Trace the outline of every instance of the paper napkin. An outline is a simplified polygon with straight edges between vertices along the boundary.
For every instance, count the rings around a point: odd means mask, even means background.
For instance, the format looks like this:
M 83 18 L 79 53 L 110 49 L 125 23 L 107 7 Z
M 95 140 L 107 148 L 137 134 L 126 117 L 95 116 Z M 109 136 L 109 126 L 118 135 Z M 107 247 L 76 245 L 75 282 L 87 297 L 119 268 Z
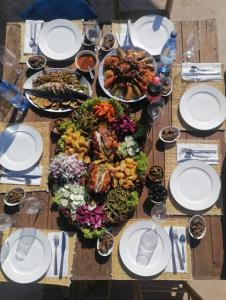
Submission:
M 182 79 L 186 81 L 203 81 L 220 80 L 223 78 L 221 74 L 221 63 L 183 63 L 182 66 Z M 191 66 L 195 66 L 198 67 L 200 71 L 192 72 L 191 70 Z
M 31 27 L 32 23 L 36 23 L 37 25 L 36 30 L 36 34 L 35 39 L 37 46 L 38 44 L 39 36 L 42 26 L 44 23 L 44 21 L 40 20 L 26 20 L 25 22 L 25 26 L 24 43 L 24 54 L 32 54 L 32 47 L 30 47 L 29 42 L 29 41 L 31 37 Z
M 29 185 L 40 185 L 41 183 L 42 174 L 43 168 L 41 165 L 36 165 L 31 168 L 22 172 L 13 171 L 5 170 L 7 169 L 2 169 L 0 172 L 0 183 L 5 184 L 27 184 L 26 179 L 29 179 Z M 28 176 L 40 176 L 38 177 L 32 178 Z M 4 175 L 1 175 L 1 173 L 4 173 Z M 20 177 L 17 176 L 20 175 Z
M 218 164 L 219 162 L 218 145 L 216 144 L 193 144 L 181 143 L 177 143 L 177 162 L 180 162 L 190 160 L 199 160 L 207 163 L 211 165 Z M 194 155 L 189 155 L 184 151 L 182 150 L 186 149 L 187 148 L 194 150 L 198 150 L 201 152 L 197 153 L 194 153 Z M 217 152 L 213 153 L 207 153 L 201 151 L 212 150 Z
M 184 246 L 185 261 L 184 266 L 184 270 L 181 270 L 180 267 L 177 251 L 176 246 L 174 241 L 174 252 L 176 264 L 177 272 L 180 273 L 187 273 L 187 241 L 185 241 Z M 178 236 L 178 241 L 179 249 L 182 256 L 182 246 L 180 242 L 179 243 L 179 239 L 182 233 L 183 234 L 184 234 L 186 238 L 186 228 L 184 227 L 178 227 L 174 226 L 173 228 L 177 230 Z M 173 273 L 172 257 L 171 258 L 165 270 L 165 272 Z M 169 235 L 169 233 L 170 227 L 164 227 L 164 228 L 168 235 Z
M 49 232 L 48 235 L 48 239 L 51 245 L 52 253 L 52 257 L 50 267 L 48 271 L 46 276 L 49 277 L 54 277 L 58 278 L 59 276 L 60 267 L 61 259 L 61 255 L 62 251 L 61 247 L 62 243 L 62 232 L 58 231 L 54 232 Z M 69 276 L 68 271 L 68 254 L 69 256 L 68 244 L 69 240 L 68 233 L 65 232 L 66 238 L 66 245 L 63 262 L 63 277 L 67 277 Z M 54 265 L 55 255 L 54 236 L 56 234 L 57 234 L 59 238 L 59 244 L 57 248 L 57 261 L 58 271 L 58 275 L 54 275 Z

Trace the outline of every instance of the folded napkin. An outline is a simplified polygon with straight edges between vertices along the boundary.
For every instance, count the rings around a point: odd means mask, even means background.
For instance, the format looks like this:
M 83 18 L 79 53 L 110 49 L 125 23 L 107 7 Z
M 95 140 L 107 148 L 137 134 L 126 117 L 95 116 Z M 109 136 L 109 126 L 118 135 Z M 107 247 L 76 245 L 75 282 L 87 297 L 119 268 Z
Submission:
M 205 81 L 216 80 L 220 80 L 223 78 L 221 74 L 221 63 L 183 63 L 182 66 L 182 79 L 186 81 Z M 198 69 L 191 68 L 191 66 L 194 66 L 198 68 Z M 194 71 L 191 70 L 196 70 Z
M 32 54 L 32 47 L 30 47 L 29 43 L 31 36 L 31 28 L 32 24 L 37 24 L 36 31 L 35 40 L 38 47 L 39 36 L 42 26 L 44 22 L 45 21 L 40 20 L 34 21 L 36 20 L 26 20 L 25 25 L 24 43 L 24 54 Z
M 62 232 L 58 231 L 56 232 L 49 232 L 48 235 L 48 239 L 51 245 L 52 251 L 52 257 L 50 266 L 46 276 L 49 277 L 54 277 L 58 278 L 59 276 L 60 267 L 61 259 L 61 255 L 62 251 L 61 247 L 62 243 Z M 63 277 L 67 277 L 69 276 L 68 271 L 68 262 L 69 248 L 68 250 L 69 240 L 68 233 L 65 232 L 66 238 L 66 245 L 63 262 Z M 54 265 L 55 255 L 54 236 L 56 234 L 57 234 L 59 238 L 59 244 L 57 248 L 57 261 L 58 271 L 58 275 L 54 275 Z
M 0 172 L 0 183 L 5 184 L 27 184 L 27 181 L 26 181 L 28 178 L 30 182 L 28 183 L 31 185 L 40 185 L 41 183 L 42 174 L 43 168 L 41 165 L 35 165 L 35 166 L 22 172 L 6 170 L 7 169 L 2 169 Z M 36 176 L 34 177 L 29 177 L 31 176 Z
M 198 160 L 214 165 L 219 163 L 218 144 L 193 144 L 181 143 L 177 143 L 177 162 L 180 162 L 190 160 Z M 193 150 L 198 150 L 198 154 L 197 152 L 193 152 L 193 155 L 189 154 L 184 151 L 187 148 Z M 206 153 L 204 152 L 210 150 L 217 151 L 214 153 Z
M 174 253 L 175 257 L 176 267 L 178 273 L 187 273 L 187 242 L 186 240 L 184 244 L 183 242 L 184 247 L 185 261 L 184 266 L 184 270 L 181 270 L 180 267 L 177 251 L 176 246 L 174 241 Z M 178 239 L 179 249 L 182 256 L 182 245 L 179 241 L 179 238 L 183 233 L 186 238 L 186 228 L 184 227 L 178 227 L 174 226 L 173 228 L 177 230 L 178 235 Z M 168 265 L 167 266 L 165 270 L 165 272 L 173 273 L 173 269 L 172 258 L 171 258 Z M 164 228 L 168 235 L 169 235 L 169 233 L 170 227 L 164 227 Z

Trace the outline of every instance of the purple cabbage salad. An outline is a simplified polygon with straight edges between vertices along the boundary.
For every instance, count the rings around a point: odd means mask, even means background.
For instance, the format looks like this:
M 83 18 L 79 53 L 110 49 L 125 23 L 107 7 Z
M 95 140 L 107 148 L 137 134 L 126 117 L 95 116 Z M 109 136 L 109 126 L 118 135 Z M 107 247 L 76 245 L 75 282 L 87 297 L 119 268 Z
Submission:
M 53 158 L 51 161 L 49 169 L 49 173 L 50 177 L 56 180 L 65 180 L 66 182 L 79 183 L 80 179 L 85 173 L 87 169 L 86 165 L 80 160 L 79 160 L 73 155 L 70 156 L 63 153 L 61 153 Z
M 105 222 L 106 217 L 102 206 L 95 206 L 94 208 L 89 206 L 90 205 L 83 205 L 79 207 L 76 212 L 76 220 L 78 224 L 82 227 L 87 227 L 93 229 L 97 229 L 102 227 L 104 220 Z
M 136 123 L 135 121 L 131 119 L 128 115 L 123 115 L 114 120 L 112 126 L 116 133 L 119 137 L 123 137 L 127 135 L 133 134 L 135 133 L 137 128 Z

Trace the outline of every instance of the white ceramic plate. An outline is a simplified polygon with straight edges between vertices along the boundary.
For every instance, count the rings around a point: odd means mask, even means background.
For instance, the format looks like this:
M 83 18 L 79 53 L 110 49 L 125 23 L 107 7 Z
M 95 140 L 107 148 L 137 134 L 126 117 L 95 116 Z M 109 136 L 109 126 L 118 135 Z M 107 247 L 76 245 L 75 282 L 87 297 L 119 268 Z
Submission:
M 110 91 L 104 87 L 104 65 L 105 61 L 108 56 L 116 55 L 117 53 L 116 49 L 112 49 L 104 58 L 100 64 L 99 68 L 98 77 L 100 85 L 102 89 L 109 97 L 114 98 L 120 101 L 127 103 L 132 103 L 137 102 L 145 98 L 146 96 L 146 94 L 143 95 L 139 98 L 131 100 L 126 100 L 122 98 L 117 97 L 113 95 L 112 95 Z M 156 62 L 154 58 L 151 54 L 147 53 L 146 57 L 151 57 L 153 60 L 153 65 L 155 69 L 155 73 L 157 69 L 157 65 Z M 136 47 L 132 49 L 139 51 L 145 50 L 138 47 Z M 122 47 L 121 47 L 122 49 L 124 48 Z
M 7 240 L 9 248 L 10 249 L 8 255 L 2 264 L 2 269 L 5 275 L 14 282 L 23 283 L 23 284 L 33 282 L 41 278 L 47 271 L 50 265 L 51 261 L 51 246 L 47 238 L 41 231 L 37 230 L 35 239 L 25 259 L 21 261 L 18 261 L 15 256 L 17 247 L 21 233 L 21 229 L 16 231 L 9 236 Z
M 39 47 L 43 54 L 51 59 L 56 60 L 64 60 L 68 59 L 72 57 L 77 53 L 81 46 L 82 42 L 82 36 L 81 31 L 78 26 L 71 22 L 67 20 L 63 19 L 55 19 L 55 20 L 45 23 L 40 33 L 39 38 Z
M 6 128 L 1 134 L 0 153 L 0 165 L 9 170 L 16 171 L 22 171 L 28 169 L 38 162 L 41 156 L 43 149 L 43 140 L 40 134 L 36 129 L 31 126 L 23 124 L 16 124 Z
M 137 275 L 142 276 L 148 277 L 156 275 L 163 271 L 168 264 L 171 257 L 172 248 L 170 239 L 166 232 L 162 227 L 155 223 L 151 221 L 140 221 L 133 224 L 126 229 L 122 235 L 119 246 L 119 251 L 122 261 L 129 271 L 130 271 Z M 146 230 L 154 226 L 158 237 L 158 243 L 153 255 L 150 261 L 147 266 L 143 266 L 136 263 L 136 257 L 141 236 L 144 232 Z
M 148 15 L 140 18 L 131 26 L 131 36 L 133 44 L 136 46 L 144 49 L 151 54 L 157 56 L 161 54 L 161 51 L 164 45 L 169 38 L 171 33 L 174 28 L 173 23 L 166 18 L 158 15 Z
M 196 129 L 201 130 L 209 130 L 213 129 L 217 127 L 225 120 L 226 114 L 226 101 L 225 97 L 219 90 L 214 87 L 206 85 L 201 85 L 190 88 L 183 95 L 180 101 L 179 107 L 180 113 L 183 119 L 187 124 Z
M 25 92 L 25 94 L 30 103 L 34 106 L 39 109 L 44 110 L 48 112 L 60 113 L 65 112 L 69 112 L 73 110 L 72 108 L 68 108 L 55 110 L 54 109 L 42 108 L 38 107 L 35 103 L 34 104 L 31 98 L 30 99 L 30 94 Z M 43 71 L 39 71 L 28 78 L 24 84 L 23 88 L 26 89 L 31 89 L 32 87 L 32 81 L 42 74 Z M 92 94 L 92 89 L 90 84 L 88 80 L 83 76 L 82 76 L 80 80 L 80 84 L 83 85 L 87 86 L 87 87 L 89 91 L 89 95 L 91 98 Z M 62 71 L 72 71 L 72 70 L 64 68 L 50 68 L 46 70 L 49 72 Z
M 194 160 L 185 162 L 179 164 L 173 172 L 170 179 L 170 188 L 173 198 L 183 207 L 187 209 L 195 211 L 199 211 L 204 210 L 212 206 L 218 199 L 220 193 L 221 185 L 220 179 L 216 172 L 212 167 L 205 163 L 197 160 Z

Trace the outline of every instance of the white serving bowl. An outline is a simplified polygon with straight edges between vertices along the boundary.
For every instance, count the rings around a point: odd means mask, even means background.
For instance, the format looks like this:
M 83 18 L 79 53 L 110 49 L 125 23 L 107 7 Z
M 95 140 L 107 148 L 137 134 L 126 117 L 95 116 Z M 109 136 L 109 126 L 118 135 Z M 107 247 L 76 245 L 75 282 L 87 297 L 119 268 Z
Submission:
M 163 140 L 163 142 L 168 144 L 176 142 L 179 139 L 180 135 L 180 129 L 176 127 L 172 126 L 168 126 L 163 128 L 162 128 L 160 132 L 159 133 L 159 137 L 162 142 Z M 175 138 L 172 140 L 168 140 L 164 139 L 163 135 L 163 131 L 167 129 L 169 128 L 169 129 L 171 128 L 175 130 L 177 134 L 176 138 Z
M 100 245 L 100 241 L 98 237 L 97 244 L 97 250 L 100 255 L 104 257 L 106 257 L 110 255 L 112 253 L 114 245 L 114 239 L 113 235 L 109 232 L 107 231 L 106 233 L 110 235 L 111 235 L 112 239 L 113 237 L 113 242 L 112 247 L 108 250 L 107 254 L 106 252 L 105 254 L 100 252 L 99 249 Z
M 189 221 L 188 229 L 189 233 L 193 239 L 199 240 L 203 238 L 205 236 L 206 232 L 206 222 L 204 218 L 200 215 L 194 215 Z M 198 236 L 194 236 L 191 230 L 191 222 L 196 218 L 198 218 L 204 222 L 205 228 L 201 235 L 197 237 Z

